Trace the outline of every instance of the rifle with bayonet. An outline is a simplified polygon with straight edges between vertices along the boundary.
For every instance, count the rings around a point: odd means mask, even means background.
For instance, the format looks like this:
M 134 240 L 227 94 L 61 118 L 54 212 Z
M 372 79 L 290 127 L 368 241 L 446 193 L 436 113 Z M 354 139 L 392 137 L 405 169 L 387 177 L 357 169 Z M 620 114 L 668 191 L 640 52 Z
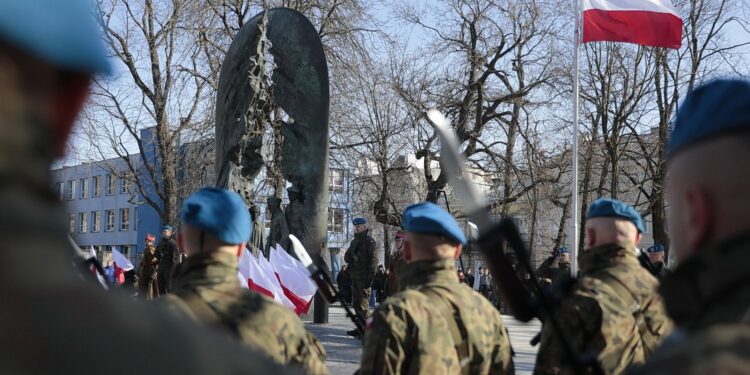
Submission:
M 297 258 L 307 269 L 310 274 L 311 279 L 317 284 L 318 290 L 321 294 L 329 303 L 333 303 L 339 300 L 347 316 L 355 325 L 360 334 L 360 338 L 364 338 L 365 323 L 364 319 L 353 311 L 342 299 L 338 290 L 334 284 L 329 274 L 323 269 L 315 265 L 308 253 L 299 239 L 295 236 L 290 234 L 289 237 L 291 241 L 292 248 Z
M 604 374 L 600 364 L 595 360 L 586 357 L 580 353 L 576 353 L 566 336 L 555 314 L 559 301 L 552 301 L 537 279 L 534 272 L 527 249 L 513 220 L 508 218 L 502 218 L 497 224 L 492 221 L 483 198 L 474 185 L 470 178 L 464 175 L 464 161 L 458 150 L 458 141 L 446 118 L 437 109 L 430 109 L 427 113 L 428 120 L 438 134 L 441 141 L 440 159 L 442 172 L 447 174 L 457 196 L 462 203 L 467 216 L 479 227 L 478 247 L 485 258 L 501 292 L 501 296 L 510 309 L 514 317 L 520 321 L 527 322 L 536 317 L 543 318 L 544 324 L 549 324 L 562 345 L 576 373 L 585 373 L 587 368 L 592 368 L 596 374 Z M 537 298 L 532 299 L 517 274 L 507 250 L 508 245 L 514 250 L 521 266 L 531 275 L 531 283 Z

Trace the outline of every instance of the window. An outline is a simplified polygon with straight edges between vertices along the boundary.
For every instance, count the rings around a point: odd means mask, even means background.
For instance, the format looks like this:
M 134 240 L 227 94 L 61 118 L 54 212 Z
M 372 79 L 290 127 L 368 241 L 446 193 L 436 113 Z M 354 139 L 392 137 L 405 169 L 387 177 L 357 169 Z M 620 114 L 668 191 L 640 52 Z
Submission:
M 133 220 L 133 230 L 137 231 L 138 229 L 138 207 L 134 207 Z
M 131 178 L 129 173 L 122 178 L 121 179 L 120 192 L 121 194 L 125 194 L 129 192 L 130 188 Z
M 80 179 L 80 199 L 87 199 L 89 194 L 88 190 L 89 186 L 89 180 L 86 178 L 82 179 Z
M 65 196 L 65 183 L 63 182 L 59 182 L 55 185 L 57 185 L 57 190 L 58 196 L 61 201 L 64 200 Z
M 112 174 L 108 174 L 108 179 L 107 184 L 108 182 L 106 193 L 106 195 L 113 195 L 116 187 L 116 181 L 117 181 L 116 177 Z
M 124 209 L 120 209 L 120 231 L 127 231 L 129 228 L 130 221 L 129 208 L 122 208 Z
M 331 169 L 329 179 L 330 179 L 329 184 L 329 191 L 337 193 L 342 193 L 344 190 L 344 174 L 342 170 L 335 169 Z
M 106 221 L 106 226 L 105 231 L 110 232 L 114 230 L 115 222 L 115 214 L 114 210 L 107 210 L 105 211 Z
M 344 210 L 339 208 L 329 208 L 328 219 L 328 231 L 331 232 L 342 233 L 344 229 L 343 218 L 344 220 Z
M 100 212 L 98 211 L 92 211 L 91 213 L 92 227 L 92 232 L 98 232 L 100 231 L 101 217 Z
M 68 200 L 74 200 L 75 198 L 75 180 L 70 180 L 67 182 L 68 186 Z
M 93 179 L 93 191 L 92 196 L 95 197 L 99 197 L 101 194 L 101 182 L 102 176 L 94 176 Z
M 75 231 L 75 214 L 69 214 L 69 233 L 74 233 Z
M 79 232 L 82 233 L 87 233 L 88 231 L 88 213 L 86 212 L 81 212 L 83 213 L 79 213 Z

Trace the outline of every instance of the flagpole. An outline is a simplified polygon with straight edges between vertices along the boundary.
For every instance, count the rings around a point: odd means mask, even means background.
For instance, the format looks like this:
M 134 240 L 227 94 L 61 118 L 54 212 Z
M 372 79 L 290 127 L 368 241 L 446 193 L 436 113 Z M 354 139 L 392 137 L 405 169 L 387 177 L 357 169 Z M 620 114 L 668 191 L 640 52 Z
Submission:
M 572 212 L 570 229 L 571 247 L 571 276 L 576 277 L 578 268 L 577 261 L 577 256 L 579 244 L 579 219 L 580 213 L 578 197 L 578 135 L 579 113 L 579 60 L 580 24 L 580 0 L 574 0 L 575 4 L 575 27 L 573 45 L 574 43 L 573 69 L 574 67 L 573 84 L 573 110 L 574 116 L 572 130 L 572 158 L 571 181 L 571 203 L 570 208 Z

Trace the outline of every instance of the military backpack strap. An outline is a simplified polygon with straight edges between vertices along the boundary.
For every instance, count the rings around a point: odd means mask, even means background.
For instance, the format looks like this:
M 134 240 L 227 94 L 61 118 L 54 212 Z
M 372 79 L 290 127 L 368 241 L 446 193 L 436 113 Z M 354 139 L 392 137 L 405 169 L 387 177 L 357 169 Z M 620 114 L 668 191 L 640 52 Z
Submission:
M 462 318 L 459 309 L 453 301 L 446 299 L 445 295 L 439 294 L 433 286 L 418 289 L 421 293 L 428 297 L 429 301 L 437 307 L 440 314 L 445 320 L 454 343 L 455 348 L 461 369 L 461 374 L 469 374 L 470 368 L 467 364 L 470 359 L 470 355 L 468 338 L 468 334 Z M 452 292 L 449 288 L 442 288 L 450 293 Z
M 172 292 L 184 302 L 202 324 L 208 326 L 215 328 L 221 331 L 227 332 L 237 337 L 237 333 L 229 329 L 221 315 L 217 312 L 206 302 L 201 298 L 196 291 L 180 289 Z
M 626 285 L 617 277 L 610 273 L 604 273 L 603 279 L 612 281 L 614 282 L 608 284 L 617 294 L 625 299 L 626 305 L 630 306 L 631 312 L 636 324 L 646 357 L 649 357 L 653 351 L 661 343 L 661 338 L 654 334 L 648 325 L 645 318 L 642 307 L 638 299 Z

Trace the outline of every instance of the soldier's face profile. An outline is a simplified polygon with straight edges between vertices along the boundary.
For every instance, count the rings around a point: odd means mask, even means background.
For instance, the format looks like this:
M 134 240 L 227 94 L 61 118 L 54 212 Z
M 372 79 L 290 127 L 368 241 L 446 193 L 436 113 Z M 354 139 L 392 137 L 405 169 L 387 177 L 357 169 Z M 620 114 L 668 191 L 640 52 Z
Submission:
M 398 251 L 402 250 L 404 242 L 404 239 L 402 238 L 398 238 L 394 240 L 394 245 L 395 249 L 400 250 Z

